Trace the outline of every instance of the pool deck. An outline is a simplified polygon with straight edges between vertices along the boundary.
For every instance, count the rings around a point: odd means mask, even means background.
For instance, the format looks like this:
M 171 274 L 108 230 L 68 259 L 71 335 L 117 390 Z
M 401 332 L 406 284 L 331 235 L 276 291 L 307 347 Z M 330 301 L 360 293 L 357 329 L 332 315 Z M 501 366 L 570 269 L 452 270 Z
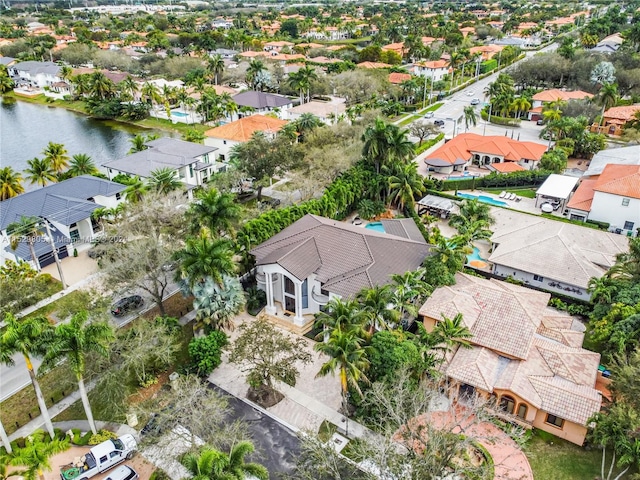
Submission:
M 504 208 L 509 208 L 515 210 L 537 215 L 542 213 L 539 206 L 535 207 L 535 199 L 520 197 L 522 199 L 518 202 L 515 200 L 505 200 L 504 198 L 500 198 L 498 194 L 486 192 L 477 188 L 476 190 L 461 190 L 458 192 L 477 196 L 481 195 L 489 197 L 497 201 L 501 201 L 507 204 Z M 562 212 L 558 211 L 552 213 L 559 217 L 563 217 Z

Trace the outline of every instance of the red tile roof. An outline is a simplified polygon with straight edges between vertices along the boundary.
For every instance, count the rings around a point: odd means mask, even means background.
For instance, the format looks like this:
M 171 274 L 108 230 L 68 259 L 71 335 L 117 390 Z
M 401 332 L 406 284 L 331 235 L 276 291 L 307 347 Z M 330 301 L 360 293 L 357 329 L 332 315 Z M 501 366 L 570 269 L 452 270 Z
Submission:
M 215 138 L 220 138 L 240 142 L 245 142 L 250 140 L 254 132 L 258 131 L 269 132 L 278 132 L 288 121 L 261 115 L 251 115 L 253 116 L 244 117 L 236 121 L 211 129 L 205 132 L 205 136 Z
M 597 176 L 594 178 L 586 179 L 581 182 L 568 203 L 566 207 L 573 209 L 589 212 L 590 211 L 594 194 L 594 188 L 598 180 Z
M 634 118 L 635 113 L 640 111 L 640 104 L 634 105 L 613 107 L 604 112 L 604 116 L 605 120 L 610 122 L 610 119 L 617 119 L 626 122 Z
M 389 82 L 393 84 L 400 84 L 404 82 L 404 81 L 411 80 L 411 75 L 407 73 L 404 73 L 394 72 L 389 74 Z
M 518 171 L 525 171 L 524 167 L 523 167 L 518 164 L 514 162 L 507 162 L 503 163 L 497 163 L 491 164 L 492 168 L 501 173 L 508 173 Z
M 551 102 L 559 100 L 566 101 L 573 99 L 577 99 L 592 98 L 593 94 L 579 90 L 575 91 L 565 91 L 557 89 L 551 89 L 539 92 L 532 97 L 532 99 L 544 102 Z
M 633 198 L 640 199 L 640 166 L 632 165 L 608 164 L 603 170 L 593 191 L 595 191 Z

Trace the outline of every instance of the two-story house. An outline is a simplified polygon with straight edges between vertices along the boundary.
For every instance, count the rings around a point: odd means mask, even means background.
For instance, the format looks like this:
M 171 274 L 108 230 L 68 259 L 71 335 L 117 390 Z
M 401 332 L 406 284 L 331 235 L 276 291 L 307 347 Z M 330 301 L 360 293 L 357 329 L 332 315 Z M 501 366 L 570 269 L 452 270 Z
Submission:
M 211 175 L 224 168 L 223 164 L 217 163 L 215 154 L 216 148 L 172 138 L 164 137 L 146 143 L 147 149 L 104 163 L 109 179 L 121 174 L 148 179 L 152 177 L 154 171 L 165 168 L 173 170 L 176 178 L 180 179 L 189 189 L 206 184 Z
M 61 67 L 53 62 L 27 61 L 14 64 L 8 68 L 9 74 L 12 78 L 18 87 L 32 87 L 41 88 L 50 87 L 55 83 L 63 81 L 61 74 Z
M 443 80 L 445 76 L 449 74 L 450 72 L 449 62 L 445 60 L 437 60 L 435 61 L 419 62 L 414 65 L 414 74 L 422 76 L 434 82 Z
M 528 114 L 528 119 L 535 121 L 541 119 L 543 108 L 550 103 L 558 101 L 567 102 L 571 100 L 580 100 L 593 98 L 593 94 L 578 90 L 572 91 L 568 91 L 557 89 L 551 89 L 549 90 L 544 90 L 537 93 L 532 97 L 532 104 Z
M 293 101 L 289 98 L 284 96 L 257 91 L 245 91 L 233 96 L 233 101 L 240 107 L 247 107 L 252 109 L 252 113 L 258 113 L 263 114 L 276 111 L 280 116 L 285 111 L 293 106 Z
M 591 220 L 609 223 L 611 231 L 635 237 L 640 230 L 640 165 L 607 164 L 599 175 L 583 179 L 574 195 L 567 205 L 571 219 L 584 221 Z
M 70 253 L 67 246 L 76 246 L 89 243 L 104 232 L 99 223 L 92 218 L 92 213 L 100 207 L 113 208 L 123 201 L 124 185 L 88 175 L 83 175 L 46 186 L 11 198 L 0 202 L 0 257 L 3 264 L 6 259 L 28 261 L 36 268 L 46 266 L 54 262 L 51 241 L 55 243 L 59 258 L 66 258 Z M 27 242 L 20 242 L 14 251 L 10 245 L 10 236 L 6 229 L 13 223 L 20 221 L 22 217 L 32 217 L 42 220 L 40 228 L 42 235 L 34 245 L 37 263 L 33 259 Z M 49 229 L 53 238 L 47 238 Z

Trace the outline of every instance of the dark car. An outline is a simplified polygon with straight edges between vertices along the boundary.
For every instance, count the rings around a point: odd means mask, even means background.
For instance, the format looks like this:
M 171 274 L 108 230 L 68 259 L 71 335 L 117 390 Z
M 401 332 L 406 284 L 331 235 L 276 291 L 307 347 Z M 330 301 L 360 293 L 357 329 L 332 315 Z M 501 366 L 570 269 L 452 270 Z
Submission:
M 445 125 L 445 121 L 443 120 L 438 119 L 434 121 L 434 125 L 441 127 Z
M 144 302 L 143 298 L 139 295 L 134 295 L 127 297 L 123 298 L 114 303 L 112 307 L 111 312 L 114 316 L 122 316 L 127 312 L 138 308 L 142 306 Z

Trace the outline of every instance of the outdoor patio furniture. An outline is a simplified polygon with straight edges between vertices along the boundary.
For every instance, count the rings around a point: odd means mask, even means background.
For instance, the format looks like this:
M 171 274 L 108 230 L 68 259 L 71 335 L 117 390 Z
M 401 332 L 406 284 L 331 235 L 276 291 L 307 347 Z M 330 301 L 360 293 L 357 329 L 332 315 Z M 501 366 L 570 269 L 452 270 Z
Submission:
M 508 197 L 508 200 L 514 200 L 516 198 L 516 194 L 514 193 L 510 193 Z
M 516 202 L 520 202 L 522 199 L 522 197 L 518 196 L 516 198 Z
M 499 198 L 506 198 L 504 197 L 508 194 L 507 193 L 506 191 L 502 191 L 499 195 Z

